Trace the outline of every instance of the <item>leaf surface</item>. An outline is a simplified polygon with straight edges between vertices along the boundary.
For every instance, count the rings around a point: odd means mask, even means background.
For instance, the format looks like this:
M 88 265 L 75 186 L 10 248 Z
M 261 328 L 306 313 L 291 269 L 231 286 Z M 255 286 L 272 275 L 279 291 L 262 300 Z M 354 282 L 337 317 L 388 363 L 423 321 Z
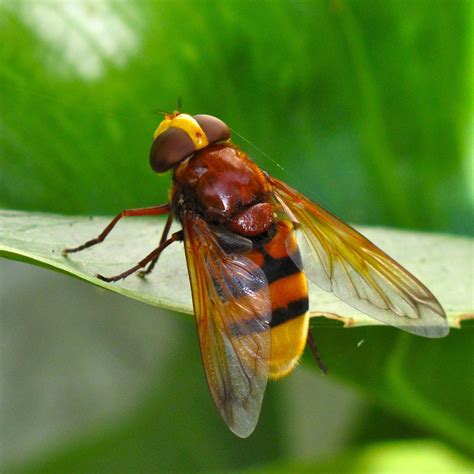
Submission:
M 157 246 L 164 223 L 162 219 L 144 219 L 130 218 L 122 220 L 103 243 L 65 257 L 60 253 L 64 248 L 78 245 L 98 235 L 111 219 L 103 217 L 92 218 L 11 211 L 1 211 L 0 216 L 0 255 L 61 271 L 107 289 L 149 304 L 185 313 L 192 313 L 192 301 L 182 243 L 174 244 L 163 253 L 154 272 L 144 280 L 134 275 L 115 283 L 105 283 L 94 276 L 99 273 L 108 276 L 117 274 L 133 266 Z M 390 229 L 362 227 L 361 231 L 373 241 L 405 266 L 428 286 L 438 298 L 445 309 L 451 326 L 459 328 L 460 320 L 472 314 L 472 266 L 469 257 L 474 250 L 473 239 L 455 236 L 402 231 Z M 380 323 L 350 307 L 330 294 L 310 285 L 310 309 L 314 314 L 344 321 L 347 326 L 376 325 Z

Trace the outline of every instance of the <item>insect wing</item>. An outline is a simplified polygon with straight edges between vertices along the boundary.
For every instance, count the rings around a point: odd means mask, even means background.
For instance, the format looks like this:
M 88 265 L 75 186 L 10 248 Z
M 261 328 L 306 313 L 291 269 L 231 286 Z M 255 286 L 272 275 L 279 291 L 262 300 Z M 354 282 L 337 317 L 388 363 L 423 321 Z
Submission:
M 194 308 L 202 358 L 209 387 L 216 405 L 229 428 L 240 437 L 246 437 L 251 434 L 257 424 L 268 376 L 271 341 L 269 322 L 271 317 L 271 305 L 266 277 L 261 269 L 249 259 L 240 255 L 225 253 L 216 236 L 210 229 L 204 220 L 185 211 L 183 218 L 185 249 L 192 290 Z
M 358 232 L 295 190 L 275 178 L 270 178 L 274 188 L 274 195 L 281 210 L 301 225 L 300 229 L 305 238 L 303 252 L 309 253 L 304 261 L 305 271 L 310 279 L 324 290 L 332 292 L 342 300 L 355 308 L 380 321 L 417 335 L 428 337 L 444 337 L 449 331 L 446 316 L 442 307 L 430 291 L 410 273 Z

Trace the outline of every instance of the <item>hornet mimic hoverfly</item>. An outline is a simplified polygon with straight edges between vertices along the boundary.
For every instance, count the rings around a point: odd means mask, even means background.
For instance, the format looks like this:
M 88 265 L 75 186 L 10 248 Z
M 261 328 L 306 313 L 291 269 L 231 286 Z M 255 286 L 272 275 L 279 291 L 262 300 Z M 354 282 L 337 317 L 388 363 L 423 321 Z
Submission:
M 121 211 L 98 237 L 74 248 L 64 249 L 64 255 L 82 250 L 103 241 L 121 217 L 129 216 L 168 215 L 159 246 L 133 267 L 116 276 L 99 278 L 107 282 L 115 282 L 138 271 L 141 277 L 151 272 L 162 251 L 174 242 L 183 241 L 191 286 L 194 310 L 204 369 L 214 402 L 229 428 L 240 437 L 248 437 L 256 426 L 267 381 L 287 376 L 298 362 L 307 342 L 317 356 L 309 326 L 307 278 L 355 308 L 380 321 L 420 336 L 444 337 L 449 331 L 444 311 L 432 293 L 417 279 L 358 232 L 286 184 L 262 171 L 246 154 L 230 141 L 230 130 L 224 122 L 210 115 L 191 115 L 175 112 L 167 115 L 156 129 L 150 155 L 151 166 L 158 174 L 171 170 L 173 179 L 169 203 L 153 207 Z M 181 223 L 183 229 L 169 236 L 173 218 Z M 304 251 L 304 271 L 296 233 L 301 233 L 300 245 Z

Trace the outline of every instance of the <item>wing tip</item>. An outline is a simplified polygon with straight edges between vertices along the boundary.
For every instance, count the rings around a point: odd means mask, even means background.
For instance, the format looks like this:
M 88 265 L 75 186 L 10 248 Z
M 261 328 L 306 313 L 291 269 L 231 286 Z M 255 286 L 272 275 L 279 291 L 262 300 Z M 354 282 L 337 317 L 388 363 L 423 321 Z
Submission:
M 257 416 L 248 416 L 248 413 L 241 413 L 237 416 L 233 412 L 230 418 L 229 418 L 227 413 L 221 411 L 221 414 L 226 424 L 231 431 L 237 436 L 243 439 L 248 438 L 254 431 L 257 425 L 259 417 L 259 410 Z
M 449 326 L 446 320 L 444 320 L 444 323 L 419 325 L 408 326 L 402 325 L 397 325 L 398 328 L 418 336 L 420 336 L 433 339 L 445 337 L 449 334 L 450 330 Z
M 418 325 L 419 335 L 429 338 L 441 338 L 447 336 L 449 333 L 450 329 L 446 314 L 443 308 L 433 295 L 430 304 L 426 304 L 421 308 L 420 313 L 422 324 Z
M 254 431 L 256 427 L 256 425 L 250 426 L 249 427 L 245 426 L 234 426 L 228 425 L 230 430 L 237 436 L 242 439 L 245 439 L 249 437 Z

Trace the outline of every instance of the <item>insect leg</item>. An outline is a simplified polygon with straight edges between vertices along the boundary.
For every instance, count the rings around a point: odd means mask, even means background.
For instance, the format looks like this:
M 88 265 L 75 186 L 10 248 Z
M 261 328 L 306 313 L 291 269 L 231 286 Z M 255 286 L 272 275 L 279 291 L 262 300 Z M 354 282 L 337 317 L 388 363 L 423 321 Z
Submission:
M 308 331 L 307 342 L 316 361 L 318 365 L 318 366 L 325 376 L 328 370 L 326 366 L 322 360 L 321 359 L 320 354 L 317 348 L 310 328 Z
M 163 244 L 167 239 L 170 228 L 173 221 L 173 216 L 174 215 L 170 214 L 169 215 L 162 233 L 160 240 L 159 245 Z M 158 257 L 155 257 L 150 263 L 146 269 L 137 273 L 138 276 L 143 278 L 151 272 L 156 264 L 158 260 Z
M 73 248 L 66 248 L 61 252 L 65 256 L 70 253 L 77 252 L 102 242 L 122 217 L 131 216 L 145 216 L 169 214 L 171 209 L 169 204 L 164 204 L 162 205 L 144 208 L 124 210 L 114 218 L 97 238 L 92 239 L 77 247 Z
M 158 258 L 162 251 L 167 247 L 174 242 L 183 240 L 183 230 L 176 232 L 168 239 L 159 245 L 159 246 L 133 267 L 126 271 L 118 275 L 111 277 L 105 277 L 101 275 L 96 275 L 97 278 L 106 282 L 114 282 L 125 278 L 131 274 L 144 267 L 151 261 Z

